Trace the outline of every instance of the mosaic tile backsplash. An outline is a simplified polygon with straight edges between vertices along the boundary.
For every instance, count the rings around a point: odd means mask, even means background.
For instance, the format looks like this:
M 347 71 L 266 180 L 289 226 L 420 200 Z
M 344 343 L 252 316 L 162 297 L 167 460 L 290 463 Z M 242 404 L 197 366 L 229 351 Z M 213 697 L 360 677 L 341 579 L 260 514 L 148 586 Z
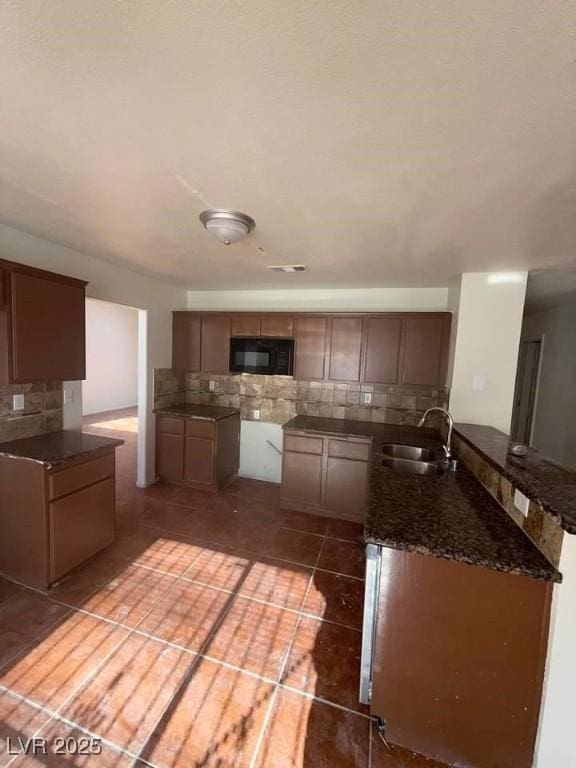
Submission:
M 452 444 L 454 455 L 471 470 L 480 482 L 551 563 L 557 568 L 559 565 L 564 532 L 558 522 L 537 503 L 530 501 L 526 518 L 514 505 L 515 486 L 467 443 L 456 434 L 452 438 Z
M 0 386 L 0 442 L 8 441 L 31 436 L 62 430 L 63 426 L 63 391 L 62 382 L 48 382 L 18 385 Z M 13 398 L 14 394 L 24 394 L 24 410 L 13 410 Z
M 222 375 L 178 372 L 170 369 L 154 369 L 155 407 L 169 406 L 177 403 L 206 404 L 240 408 L 242 420 L 255 420 L 253 411 L 259 411 L 260 421 L 283 424 L 298 414 L 396 424 L 416 424 L 426 409 L 435 405 L 446 406 L 448 398 L 447 390 L 427 387 L 371 385 L 365 384 L 299 381 L 289 377 L 244 374 L 240 375 Z M 364 393 L 371 393 L 371 404 L 364 404 Z

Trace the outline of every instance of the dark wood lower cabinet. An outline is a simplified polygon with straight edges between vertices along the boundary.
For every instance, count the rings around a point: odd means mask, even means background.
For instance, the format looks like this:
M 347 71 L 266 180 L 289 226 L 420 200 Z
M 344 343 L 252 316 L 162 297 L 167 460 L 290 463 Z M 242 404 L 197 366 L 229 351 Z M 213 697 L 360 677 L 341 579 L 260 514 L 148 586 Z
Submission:
M 70 462 L 64 467 L 51 469 L 37 461 L 4 457 L 0 458 L 0 572 L 20 583 L 45 591 L 77 566 L 113 542 L 115 537 L 115 463 L 114 448 L 93 458 Z
M 380 547 L 379 579 L 372 580 L 367 569 L 367 605 L 370 601 L 371 581 L 377 584 L 375 639 L 372 664 L 372 714 L 384 719 L 387 740 L 448 764 L 472 768 L 531 768 L 539 717 L 547 646 L 552 584 L 521 575 L 507 573 L 415 553 Z
M 179 483 L 209 490 L 216 490 L 230 483 L 237 475 L 239 464 L 240 417 L 238 413 L 221 419 L 211 420 L 189 416 L 173 416 L 159 415 L 157 419 L 156 458 L 156 469 L 160 480 L 171 483 Z
M 325 437 L 289 431 L 284 432 L 281 492 L 281 503 L 284 508 L 311 512 L 359 522 L 363 522 L 368 490 L 368 478 L 371 443 L 370 439 Z

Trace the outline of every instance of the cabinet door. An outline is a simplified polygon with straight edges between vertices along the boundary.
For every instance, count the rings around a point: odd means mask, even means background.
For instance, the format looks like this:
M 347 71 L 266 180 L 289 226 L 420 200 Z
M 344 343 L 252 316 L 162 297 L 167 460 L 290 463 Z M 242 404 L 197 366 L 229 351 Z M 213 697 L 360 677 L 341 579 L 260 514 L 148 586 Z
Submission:
M 362 318 L 347 317 L 345 318 L 333 318 L 331 322 L 330 347 L 328 374 L 328 379 L 336 381 L 349 381 L 356 382 L 360 380 L 360 372 L 363 322 Z
M 156 470 L 159 477 L 166 480 L 182 481 L 184 473 L 183 465 L 184 459 L 184 438 L 182 434 L 174 434 L 159 432 L 157 436 Z
M 184 479 L 188 481 L 192 481 L 201 483 L 212 484 L 215 478 L 214 441 L 210 439 L 191 437 L 187 437 L 185 443 L 184 466 Z
M 274 314 L 263 315 L 261 319 L 261 336 L 265 337 L 280 338 L 292 338 L 294 331 L 294 321 L 293 316 Z
M 285 451 L 283 458 L 281 493 L 282 501 L 298 502 L 309 505 L 320 506 L 322 493 L 322 456 Z
M 172 326 L 172 366 L 174 370 L 196 372 L 200 370 L 201 328 L 201 313 L 181 312 L 174 312 Z
M 51 582 L 58 580 L 75 567 L 114 541 L 115 496 L 114 491 L 115 485 L 112 477 L 52 502 L 49 506 L 51 562 L 50 569 Z
M 299 379 L 324 379 L 327 332 L 327 318 L 297 317 L 295 321 L 295 357 L 294 376 Z
M 230 323 L 230 316 L 204 314 L 202 318 L 201 367 L 202 372 L 226 374 L 229 369 Z
M 360 522 L 364 521 L 366 503 L 367 499 L 368 463 L 364 461 L 358 461 L 344 458 L 328 457 L 327 461 L 325 491 L 324 507 L 339 516 Z
M 400 382 L 400 357 L 402 333 L 402 318 L 384 318 L 368 317 L 365 321 L 365 349 L 364 372 L 363 378 L 365 382 L 376 384 L 395 384 Z
M 12 341 L 13 353 L 12 378 L 15 383 L 42 380 L 80 380 L 85 378 L 85 292 L 83 287 L 37 277 L 12 271 L 11 279 Z
M 405 343 L 403 383 L 410 385 L 443 385 L 445 381 L 450 321 L 446 316 L 434 316 L 410 317 L 405 320 Z
M 250 337 L 255 338 L 260 337 L 261 331 L 260 315 L 247 315 L 239 314 L 237 315 L 233 315 L 231 321 L 231 335 L 234 337 Z

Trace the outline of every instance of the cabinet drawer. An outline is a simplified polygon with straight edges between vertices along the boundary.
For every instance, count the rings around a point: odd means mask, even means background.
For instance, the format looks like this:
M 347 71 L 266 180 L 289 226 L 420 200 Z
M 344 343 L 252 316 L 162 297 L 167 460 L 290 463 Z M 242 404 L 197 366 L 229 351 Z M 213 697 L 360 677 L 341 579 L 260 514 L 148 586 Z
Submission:
M 110 477 L 114 476 L 115 465 L 114 452 L 99 458 L 50 474 L 48 482 L 49 498 L 55 499 Z
M 49 507 L 51 561 L 50 570 L 51 583 L 57 580 L 100 550 L 112 543 L 114 539 L 114 513 L 115 507 L 114 480 L 109 478 L 51 503 Z
M 329 439 L 328 454 L 330 457 L 354 459 L 364 461 L 368 461 L 370 453 L 370 445 L 366 443 L 337 440 Z
M 323 447 L 323 438 L 316 438 L 292 435 L 284 435 L 284 450 L 301 453 L 307 453 L 321 456 Z
M 192 419 L 186 421 L 186 428 L 185 432 L 187 436 L 211 439 L 214 437 L 215 431 L 215 423 L 211 421 Z
M 160 433 L 175 434 L 184 434 L 184 419 L 175 417 L 162 416 L 158 418 L 158 430 Z

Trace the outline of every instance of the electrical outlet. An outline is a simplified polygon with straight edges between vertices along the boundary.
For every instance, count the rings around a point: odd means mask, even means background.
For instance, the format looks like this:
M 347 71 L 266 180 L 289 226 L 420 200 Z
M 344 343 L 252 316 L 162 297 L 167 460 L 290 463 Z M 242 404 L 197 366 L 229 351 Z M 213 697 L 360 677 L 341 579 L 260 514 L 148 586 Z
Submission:
M 209 391 L 215 391 L 215 382 L 214 380 L 210 380 L 209 383 Z
M 363 400 L 363 404 L 371 404 L 372 402 L 372 393 L 370 392 L 366 392 L 362 393 Z
M 529 503 L 529 499 L 522 493 L 516 489 L 514 496 L 514 506 L 521 512 L 524 517 L 528 516 Z
M 260 410 L 254 410 L 253 413 L 253 419 L 255 420 L 259 420 L 260 418 Z
M 64 404 L 72 404 L 74 401 L 74 390 L 72 389 L 66 389 L 65 387 L 64 392 Z
M 486 376 L 482 374 L 477 374 L 473 376 L 473 383 L 472 387 L 473 391 L 486 391 Z
M 19 410 L 23 410 L 25 406 L 24 394 L 17 394 L 13 396 L 13 410 L 15 411 Z

